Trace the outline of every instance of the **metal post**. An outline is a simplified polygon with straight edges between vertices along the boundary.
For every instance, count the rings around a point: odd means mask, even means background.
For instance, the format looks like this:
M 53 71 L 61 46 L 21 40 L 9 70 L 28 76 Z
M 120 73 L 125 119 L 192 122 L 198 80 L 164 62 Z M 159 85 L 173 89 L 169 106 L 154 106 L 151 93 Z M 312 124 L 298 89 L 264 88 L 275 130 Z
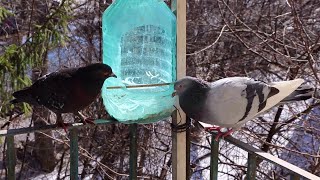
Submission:
M 16 155 L 14 145 L 14 136 L 12 135 L 8 136 L 7 136 L 6 140 L 7 146 L 6 154 L 7 158 L 7 176 L 8 180 L 15 180 L 15 171 L 16 159 Z
M 129 165 L 130 163 L 129 172 L 129 180 L 137 180 L 137 124 L 135 123 L 130 125 L 130 154 Z
M 70 131 L 70 179 L 73 180 L 77 180 L 79 179 L 78 174 L 78 162 L 79 158 L 78 147 L 78 129 L 76 128 L 71 128 Z
M 247 175 L 247 180 L 255 180 L 256 174 L 256 170 L 257 156 L 255 154 L 249 153 L 248 156 L 248 160 Z
M 191 141 L 191 137 L 190 128 L 188 127 L 191 123 L 191 119 L 188 117 L 186 117 L 186 127 L 187 125 L 186 130 L 186 175 L 187 179 L 190 179 L 192 175 L 190 163 L 190 157 Z
M 218 180 L 218 162 L 219 146 L 219 141 L 215 141 L 215 136 L 217 135 L 213 134 L 212 133 L 211 140 L 211 148 L 210 171 L 210 180 Z
M 300 180 L 300 175 L 299 175 L 295 173 L 291 173 L 290 176 L 290 180 Z

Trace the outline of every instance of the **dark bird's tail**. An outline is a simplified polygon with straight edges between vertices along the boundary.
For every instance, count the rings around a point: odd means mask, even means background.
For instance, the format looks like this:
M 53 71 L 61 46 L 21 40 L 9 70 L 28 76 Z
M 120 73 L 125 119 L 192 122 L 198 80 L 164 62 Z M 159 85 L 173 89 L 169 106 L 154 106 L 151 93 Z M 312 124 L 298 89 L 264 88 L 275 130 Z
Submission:
M 15 98 L 16 99 L 11 100 L 10 102 L 11 104 L 15 104 L 21 102 L 19 100 Z
M 9 102 L 13 104 L 18 103 L 25 102 L 33 105 L 34 104 L 37 102 L 32 97 L 30 88 L 26 88 L 21 90 L 14 92 L 12 95 L 16 98 L 12 100 Z
M 312 86 L 304 84 L 304 85 L 299 86 L 297 89 L 284 99 L 280 101 L 282 102 L 279 103 L 284 103 L 296 101 L 305 100 L 312 98 L 314 93 L 315 93 L 315 89 Z

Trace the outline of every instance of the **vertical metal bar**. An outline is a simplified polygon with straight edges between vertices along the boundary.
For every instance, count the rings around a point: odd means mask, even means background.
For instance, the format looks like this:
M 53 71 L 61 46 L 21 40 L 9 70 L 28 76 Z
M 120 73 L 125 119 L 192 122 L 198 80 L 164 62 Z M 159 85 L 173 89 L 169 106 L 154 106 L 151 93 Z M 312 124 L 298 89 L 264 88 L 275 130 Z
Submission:
M 78 174 L 78 162 L 79 158 L 78 147 L 78 129 L 76 128 L 71 128 L 70 131 L 70 179 L 73 180 L 77 180 L 79 179 Z
M 217 135 L 213 134 L 212 133 L 211 140 L 211 149 L 210 166 L 210 180 L 218 180 L 218 161 L 219 145 L 219 141 L 215 141 L 215 136 Z
M 290 180 L 300 180 L 300 175 L 297 174 L 292 172 L 290 175 Z
M 6 137 L 7 148 L 6 152 L 7 160 L 7 176 L 8 180 L 15 180 L 15 171 L 16 159 L 16 155 L 14 145 L 14 136 L 12 135 L 10 135 Z
M 178 172 L 178 136 L 177 138 L 178 133 L 172 128 L 171 134 L 172 138 L 172 180 L 177 180 Z M 177 114 L 177 110 L 175 110 L 172 114 L 172 124 L 175 125 L 177 124 L 178 120 Z
M 190 133 L 190 129 L 189 127 L 186 127 L 186 175 L 187 179 L 190 179 L 192 174 L 191 172 L 190 161 L 190 154 L 191 144 Z M 191 123 L 191 119 L 188 117 L 186 117 L 186 125 L 189 126 Z
M 130 164 L 129 171 L 129 180 L 137 180 L 137 124 L 135 123 L 130 125 L 130 153 L 129 166 Z
M 257 156 L 255 154 L 249 153 L 248 156 L 248 161 L 247 174 L 247 178 L 245 179 L 250 180 L 255 180 L 256 174 L 256 170 Z

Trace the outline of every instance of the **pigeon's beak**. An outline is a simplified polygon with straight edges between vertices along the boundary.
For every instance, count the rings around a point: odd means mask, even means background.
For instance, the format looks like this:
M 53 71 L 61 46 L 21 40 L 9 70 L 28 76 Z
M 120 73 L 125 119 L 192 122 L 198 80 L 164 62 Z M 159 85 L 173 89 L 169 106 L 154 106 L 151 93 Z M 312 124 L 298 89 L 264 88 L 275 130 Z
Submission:
M 110 77 L 114 77 L 117 78 L 117 76 L 112 72 L 110 75 Z
M 176 96 L 177 94 L 177 92 L 175 90 L 172 94 L 172 98 Z

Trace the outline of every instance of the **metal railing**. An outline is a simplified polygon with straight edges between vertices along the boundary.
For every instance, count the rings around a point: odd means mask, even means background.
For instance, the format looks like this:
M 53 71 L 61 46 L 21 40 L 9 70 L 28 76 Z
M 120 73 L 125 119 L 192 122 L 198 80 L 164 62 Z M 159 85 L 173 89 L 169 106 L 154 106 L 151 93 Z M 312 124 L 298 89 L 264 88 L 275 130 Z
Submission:
M 2 136 L 6 136 L 6 143 L 7 147 L 6 152 L 6 157 L 7 179 L 10 180 L 15 180 L 16 153 L 15 151 L 14 144 L 14 136 L 19 134 L 23 134 L 32 133 L 38 131 L 51 130 L 60 129 L 62 128 L 55 125 L 45 125 L 47 126 L 33 127 L 14 129 L 4 130 L 0 130 L 0 137 Z M 70 178 L 71 180 L 75 180 L 79 179 L 78 174 L 79 149 L 78 144 L 78 128 L 86 127 L 91 125 L 83 125 L 83 123 L 70 123 L 72 124 L 68 124 L 68 126 L 70 137 Z M 95 124 L 98 125 L 103 125 L 116 123 L 118 122 L 113 120 L 109 120 L 97 119 L 99 120 L 95 120 Z
M 270 154 L 255 148 L 234 138 L 230 136 L 223 139 L 228 142 L 248 152 L 248 159 L 247 168 L 246 179 L 250 180 L 254 180 L 256 178 L 257 160 L 260 159 L 266 160 L 272 163 L 280 166 L 290 171 L 291 177 L 292 180 L 297 180 L 301 178 L 309 179 L 314 180 L 320 180 L 320 177 L 314 175 L 298 167 L 276 157 Z M 6 152 L 6 160 L 7 176 L 8 180 L 15 180 L 15 173 L 16 157 L 14 145 L 14 136 L 20 134 L 32 133 L 33 132 L 47 130 L 60 129 L 55 125 L 46 125 L 48 126 L 14 129 L 4 130 L 0 130 L 0 136 L 6 136 L 6 143 L 7 147 Z M 84 125 L 81 123 L 74 123 L 69 125 L 70 137 L 70 180 L 76 180 L 79 178 L 78 173 L 79 150 L 78 143 L 78 128 L 86 127 L 88 125 Z M 130 141 L 129 180 L 137 180 L 137 124 L 130 124 Z M 210 176 L 210 180 L 218 180 L 218 170 L 219 140 L 218 142 L 214 140 L 216 135 L 212 133 L 211 145 Z M 103 125 L 117 123 L 116 121 L 110 120 L 105 120 L 99 119 L 94 122 L 98 125 Z M 181 173 L 187 173 L 185 172 L 178 172 Z
M 285 169 L 287 169 L 290 173 L 290 180 L 298 180 L 302 178 L 306 179 L 315 180 L 320 180 L 320 177 L 314 175 L 292 164 L 285 161 L 259 149 L 253 147 L 248 144 L 234 138 L 230 136 L 229 136 L 223 139 L 248 153 L 247 168 L 246 179 L 249 180 L 255 180 L 256 178 L 257 161 L 260 159 L 265 160 L 276 165 L 280 166 Z M 219 142 L 215 141 L 216 134 L 212 132 L 211 141 L 211 157 L 210 176 L 210 180 L 217 180 L 218 178 L 218 160 Z

